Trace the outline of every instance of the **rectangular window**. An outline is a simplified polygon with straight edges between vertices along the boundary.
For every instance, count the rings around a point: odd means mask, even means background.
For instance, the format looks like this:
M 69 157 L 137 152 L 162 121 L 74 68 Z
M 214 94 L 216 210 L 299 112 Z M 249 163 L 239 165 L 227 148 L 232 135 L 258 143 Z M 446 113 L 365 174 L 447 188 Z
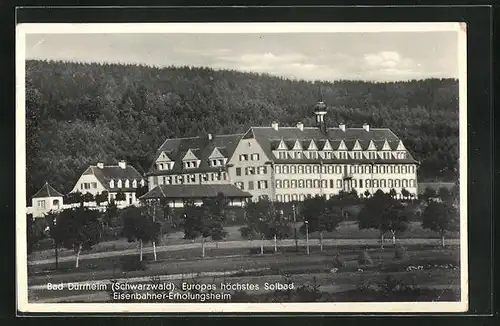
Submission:
M 289 172 L 289 167 L 285 165 L 284 167 L 283 165 L 283 173 L 288 174 Z
M 239 158 L 240 158 L 240 161 L 247 161 L 248 159 L 248 155 L 246 154 L 241 154 Z
M 282 181 L 280 180 L 276 180 L 276 188 L 278 188 L 278 189 L 282 187 Z
M 291 180 L 291 188 L 296 188 L 297 186 L 297 180 Z
M 92 188 L 95 189 L 97 188 L 97 183 L 96 182 L 92 182 Z
M 337 188 L 342 188 L 342 180 L 337 180 Z
M 153 178 L 153 184 L 156 185 L 158 184 L 158 178 L 159 177 L 155 176 Z
M 241 176 L 241 168 L 236 168 L 236 176 Z
M 283 188 L 289 188 L 290 184 L 289 180 L 283 180 Z
M 373 180 L 373 187 L 379 187 L 379 183 L 378 180 L 374 179 L 376 180 Z
M 305 180 L 301 179 L 299 180 L 298 181 L 298 187 L 300 188 L 304 188 L 304 181 Z
M 330 184 L 330 188 L 334 188 L 334 180 L 332 179 L 331 178 L 329 182 Z
M 352 187 L 357 187 L 357 180 L 353 179 L 352 182 Z
M 262 172 L 263 174 L 267 174 L 267 166 L 263 166 L 262 168 Z
M 328 187 L 327 180 L 321 180 L 321 187 L 323 188 L 327 188 Z
M 290 169 L 290 173 L 295 174 L 296 172 L 296 166 L 291 166 Z
M 363 179 L 360 179 L 359 182 L 359 187 L 362 188 L 363 188 Z
M 248 190 L 254 190 L 254 183 L 253 181 L 249 181 L 248 184 Z
M 259 159 L 260 155 L 257 153 L 255 153 L 251 155 L 251 159 L 254 161 L 260 160 Z
M 45 207 L 45 200 L 39 200 L 38 203 L 38 208 L 40 208 L 44 209 Z
M 298 167 L 298 173 L 302 174 L 303 172 L 304 174 L 304 166 L 300 165 Z
M 307 179 L 306 182 L 306 188 L 311 188 L 312 186 L 312 180 L 311 179 Z
M 306 173 L 309 174 L 311 173 L 311 166 L 309 165 L 307 165 L 305 169 Z

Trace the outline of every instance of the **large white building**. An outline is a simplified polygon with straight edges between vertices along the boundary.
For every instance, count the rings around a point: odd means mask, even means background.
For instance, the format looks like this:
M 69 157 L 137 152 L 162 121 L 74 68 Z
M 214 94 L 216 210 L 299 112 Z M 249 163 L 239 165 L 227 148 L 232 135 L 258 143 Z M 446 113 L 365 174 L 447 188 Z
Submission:
M 161 185 L 183 185 L 228 184 L 233 185 L 251 194 L 254 201 L 266 197 L 271 200 L 283 202 L 302 200 L 309 196 L 321 195 L 332 196 L 342 191 L 350 192 L 355 189 L 360 196 L 371 195 L 380 189 L 385 192 L 395 189 L 397 197 L 401 197 L 404 188 L 413 197 L 417 197 L 417 171 L 418 163 L 397 136 L 389 128 L 374 128 L 366 124 L 358 127 L 349 127 L 343 124 L 333 127 L 327 127 L 325 119 L 327 108 L 323 102 L 319 102 L 315 107 L 316 127 L 308 127 L 299 122 L 294 126 L 283 127 L 276 123 L 266 127 L 251 127 L 244 134 L 216 135 L 209 134 L 203 137 L 167 139 L 157 151 L 155 161 L 148 173 L 150 191 Z

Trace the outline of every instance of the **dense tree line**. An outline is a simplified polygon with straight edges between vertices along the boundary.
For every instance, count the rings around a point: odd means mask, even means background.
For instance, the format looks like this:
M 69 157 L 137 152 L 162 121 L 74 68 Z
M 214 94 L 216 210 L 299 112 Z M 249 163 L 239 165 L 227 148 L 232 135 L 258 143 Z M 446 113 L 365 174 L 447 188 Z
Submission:
M 129 160 L 141 173 L 148 168 L 156 150 L 167 137 L 195 136 L 203 132 L 222 133 L 244 132 L 250 125 L 268 125 L 273 119 L 284 125 L 291 125 L 300 120 L 307 125 L 314 125 L 313 108 L 318 99 L 318 83 L 295 81 L 263 74 L 252 74 L 226 70 L 215 71 L 207 68 L 180 67 L 158 68 L 134 65 L 90 64 L 64 62 L 26 61 L 27 193 L 29 198 L 46 180 L 61 192 L 68 192 L 88 165 L 100 161 L 111 163 L 119 159 Z M 421 161 L 420 177 L 426 179 L 454 180 L 458 159 L 458 81 L 451 79 L 429 79 L 420 81 L 381 83 L 354 81 L 321 82 L 322 97 L 330 109 L 327 120 L 332 127 L 343 121 L 349 126 L 360 126 L 365 122 L 375 127 L 389 127 L 402 138 L 417 160 Z

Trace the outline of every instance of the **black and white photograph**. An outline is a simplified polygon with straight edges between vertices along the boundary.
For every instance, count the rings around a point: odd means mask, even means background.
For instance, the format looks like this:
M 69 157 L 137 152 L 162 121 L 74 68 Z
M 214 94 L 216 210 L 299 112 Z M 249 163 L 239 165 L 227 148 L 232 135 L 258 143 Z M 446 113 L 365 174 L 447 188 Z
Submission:
M 18 309 L 27 312 L 459 312 L 468 310 L 467 212 L 466 65 L 466 24 L 451 23 L 284 23 L 18 24 L 16 32 L 16 167 L 16 263 Z

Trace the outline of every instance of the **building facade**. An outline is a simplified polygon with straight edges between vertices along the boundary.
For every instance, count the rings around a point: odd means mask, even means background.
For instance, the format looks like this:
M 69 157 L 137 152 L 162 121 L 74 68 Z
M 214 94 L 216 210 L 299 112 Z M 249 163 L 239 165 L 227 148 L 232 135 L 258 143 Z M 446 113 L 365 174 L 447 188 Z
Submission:
M 157 152 L 155 161 L 148 173 L 150 190 L 159 185 L 208 184 L 232 184 L 242 190 L 251 194 L 254 201 L 264 198 L 281 202 L 300 201 L 310 196 L 323 195 L 328 198 L 342 191 L 349 192 L 354 190 L 361 196 L 370 196 L 378 190 L 388 192 L 394 189 L 398 198 L 402 198 L 405 193 L 417 198 L 417 171 L 418 163 L 397 136 L 389 128 L 373 128 L 366 124 L 359 127 L 349 128 L 344 124 L 340 124 L 336 127 L 327 127 L 325 120 L 327 110 L 324 102 L 319 102 L 315 108 L 316 127 L 306 127 L 300 122 L 293 126 L 282 127 L 275 123 L 268 127 L 250 127 L 244 134 L 224 135 L 209 135 L 201 137 L 167 139 Z
M 138 198 L 136 198 L 136 189 L 146 186 L 146 181 L 140 173 L 132 166 L 121 160 L 117 165 L 105 165 L 101 162 L 94 166 L 89 166 L 82 174 L 76 183 L 71 192 L 90 193 L 95 196 L 104 192 L 108 192 L 108 201 L 115 201 L 118 206 L 122 207 L 138 204 Z M 124 193 L 125 197 L 125 201 L 116 201 L 116 195 L 120 192 Z
M 35 218 L 42 218 L 50 212 L 57 212 L 63 208 L 63 195 L 60 193 L 47 183 L 45 183 L 43 187 L 31 198 L 32 203 L 31 207 L 27 207 L 27 213 L 32 215 Z

